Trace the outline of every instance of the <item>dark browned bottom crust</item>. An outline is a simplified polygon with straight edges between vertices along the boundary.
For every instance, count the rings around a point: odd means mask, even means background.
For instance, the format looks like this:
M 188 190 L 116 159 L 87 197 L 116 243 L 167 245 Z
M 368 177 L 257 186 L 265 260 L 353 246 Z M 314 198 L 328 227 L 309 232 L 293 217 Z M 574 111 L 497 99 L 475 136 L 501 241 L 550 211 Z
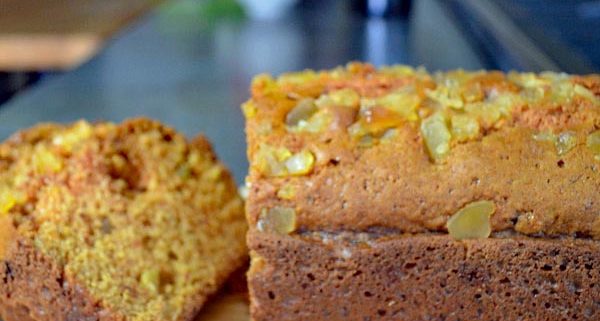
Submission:
M 50 259 L 41 254 L 23 239 L 15 242 L 11 245 L 10 253 L 4 260 L 0 260 L 0 315 L 7 321 L 26 321 L 49 320 L 82 321 L 121 321 L 123 318 L 108 310 L 102 308 L 99 303 L 94 301 L 78 284 L 67 278 L 61 268 Z
M 338 240 L 323 242 L 303 237 L 296 237 L 251 233 L 248 240 L 254 259 L 249 275 L 252 317 L 254 321 L 288 321 L 297 320 L 356 321 L 382 320 L 409 321 L 536 320 L 600 320 L 600 243 L 593 240 L 513 238 L 496 238 L 458 242 L 446 236 L 436 235 L 399 236 L 358 243 Z

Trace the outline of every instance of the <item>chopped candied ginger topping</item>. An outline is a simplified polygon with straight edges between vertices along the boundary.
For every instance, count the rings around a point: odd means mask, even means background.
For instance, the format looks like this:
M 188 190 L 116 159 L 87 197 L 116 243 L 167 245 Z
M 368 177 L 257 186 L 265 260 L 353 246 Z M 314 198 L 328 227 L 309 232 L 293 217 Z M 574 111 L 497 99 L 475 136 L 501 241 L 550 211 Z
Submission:
M 439 112 L 425 119 L 421 124 L 421 133 L 428 151 L 432 159 L 437 161 L 443 159 L 448 154 L 450 147 L 451 134 L 448 128 L 446 119 L 444 114 Z
M 318 109 L 313 99 L 307 98 L 298 102 L 298 104 L 286 115 L 286 124 L 289 131 L 317 133 L 324 131 L 331 123 L 332 117 L 327 109 Z
M 43 145 L 36 145 L 34 153 L 32 157 L 33 166 L 38 174 L 50 174 L 55 173 L 61 170 L 63 166 L 62 160 L 50 149 Z
M 276 207 L 269 209 L 263 209 L 260 215 L 259 219 L 257 223 L 257 229 L 262 232 L 268 232 L 285 235 L 294 232 L 296 229 L 296 213 L 294 209 L 286 207 Z
M 311 151 L 303 150 L 297 153 L 293 153 L 285 147 L 275 147 L 263 144 L 256 153 L 254 161 L 259 171 L 266 176 L 277 177 L 305 175 L 311 172 L 314 166 L 315 158 Z
M 58 146 L 69 152 L 70 152 L 81 142 L 89 138 L 92 134 L 93 130 L 90 124 L 84 121 L 79 121 L 72 126 L 64 129 L 59 133 L 54 136 L 52 140 L 53 145 Z
M 402 90 L 393 92 L 381 97 L 369 100 L 363 105 L 380 106 L 398 114 L 403 118 L 409 121 L 418 121 L 417 109 L 421 102 L 421 98 L 410 91 L 406 90 Z
M 281 199 L 290 200 L 294 198 L 296 194 L 296 190 L 294 186 L 287 184 L 283 186 L 277 191 L 277 197 Z
M 588 136 L 586 140 L 586 145 L 590 150 L 593 154 L 596 160 L 600 161 L 600 130 L 598 130 L 588 135 Z
M 243 103 L 241 107 L 245 117 L 249 119 L 254 117 L 257 113 L 257 108 L 255 104 L 251 101 L 250 101 Z
M 351 108 L 357 108 L 360 102 L 360 97 L 358 93 L 352 89 L 348 88 L 332 91 L 331 93 L 320 96 L 315 103 L 318 107 L 323 108 L 330 106 L 341 106 Z
M 490 219 L 495 210 L 495 206 L 493 202 L 489 201 L 477 201 L 467 205 L 454 214 L 447 222 L 447 228 L 451 237 L 457 240 L 470 239 L 479 239 L 488 238 L 491 233 L 491 226 Z
M 293 155 L 284 161 L 285 167 L 287 170 L 288 174 L 293 175 L 304 175 L 309 173 L 312 169 L 314 165 L 315 158 L 311 152 L 304 150 Z
M 300 124 L 306 123 L 318 110 L 313 98 L 306 98 L 299 101 L 296 105 L 286 116 L 286 125 L 292 128 L 296 126 L 300 127 Z M 301 127 L 306 127 L 305 125 Z
M 157 293 L 159 292 L 160 280 L 160 272 L 158 269 L 154 268 L 154 269 L 147 270 L 142 273 L 140 278 L 141 284 L 143 287 L 152 293 Z
M 416 69 L 406 66 L 387 66 L 377 70 L 372 65 L 353 63 L 347 66 L 321 72 L 307 71 L 283 75 L 276 80 L 264 75 L 254 78 L 253 91 L 263 96 L 278 89 L 278 95 L 295 101 L 284 115 L 285 128 L 289 133 L 319 135 L 329 131 L 344 131 L 360 147 L 371 147 L 388 138 L 385 133 L 403 126 L 419 127 L 424 147 L 433 162 L 438 162 L 451 152 L 453 146 L 475 140 L 516 120 L 521 111 L 533 109 L 550 110 L 575 104 L 585 106 L 600 106 L 600 98 L 590 89 L 575 82 L 572 76 L 562 73 L 545 72 L 538 74 L 533 73 L 469 71 L 460 70 L 430 74 L 423 69 Z M 556 135 L 553 140 L 560 155 L 567 153 L 576 145 L 576 137 L 571 132 Z M 248 119 L 258 111 L 251 101 L 242 107 Z
M 435 90 L 427 90 L 426 93 L 427 97 L 441 105 L 449 107 L 456 109 L 461 109 L 464 107 L 464 103 L 460 94 L 460 93 L 455 90 L 451 90 L 451 87 L 442 86 L 438 86 Z
M 556 141 L 555 145 L 557 150 L 558 155 L 563 155 L 567 153 L 577 145 L 577 138 L 575 133 L 573 132 L 567 131 L 569 132 L 564 132 L 559 134 Z
M 560 156 L 567 154 L 570 151 L 577 145 L 577 138 L 575 133 L 571 131 L 562 132 L 557 135 L 547 131 L 545 132 L 541 132 L 533 135 L 533 137 L 536 141 L 552 143 L 556 149 L 556 153 Z
M 0 187 L 0 216 L 7 214 L 18 202 L 18 197 L 16 197 L 14 193 L 9 190 L 8 188 L 4 188 Z
M 238 193 L 243 200 L 247 200 L 248 197 L 250 192 L 251 183 L 248 181 L 247 180 L 244 184 L 238 187 Z
M 451 129 L 452 135 L 458 142 L 463 142 L 477 138 L 480 132 L 480 127 L 479 123 L 476 119 L 471 116 L 465 115 L 454 115 L 451 119 Z

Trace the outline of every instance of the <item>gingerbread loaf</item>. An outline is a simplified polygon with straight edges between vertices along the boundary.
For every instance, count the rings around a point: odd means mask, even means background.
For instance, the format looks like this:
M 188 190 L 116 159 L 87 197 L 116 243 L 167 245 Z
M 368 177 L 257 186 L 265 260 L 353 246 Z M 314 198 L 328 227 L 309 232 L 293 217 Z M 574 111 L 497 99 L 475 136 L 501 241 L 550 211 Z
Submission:
M 202 137 L 189 141 L 177 132 L 154 121 L 134 118 L 121 124 L 104 123 L 92 124 L 82 121 L 69 125 L 43 124 L 16 134 L 0 145 L 0 314 L 4 321 L 107 320 L 134 321 L 177 320 L 192 320 L 209 295 L 215 292 L 231 273 L 244 264 L 247 252 L 243 235 L 246 229 L 242 203 L 230 173 L 216 158 L 208 141 Z
M 600 75 L 575 76 L 557 73 L 509 73 L 460 70 L 430 74 L 424 70 L 400 66 L 377 68 L 367 64 L 353 63 L 330 71 L 289 73 L 275 79 L 265 74 L 253 79 L 251 99 L 242 106 L 247 121 L 248 155 L 250 162 L 246 214 L 250 227 L 248 238 L 252 261 L 249 277 L 253 321 L 276 320 L 475 320 L 597 320 L 600 316 L 599 272 L 600 198 Z

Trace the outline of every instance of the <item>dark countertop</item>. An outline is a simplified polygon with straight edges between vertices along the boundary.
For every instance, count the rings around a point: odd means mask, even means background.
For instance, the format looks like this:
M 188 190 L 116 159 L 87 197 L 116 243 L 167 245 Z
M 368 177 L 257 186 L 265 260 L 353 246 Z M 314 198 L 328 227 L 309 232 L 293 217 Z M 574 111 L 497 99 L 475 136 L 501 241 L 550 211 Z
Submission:
M 478 69 L 485 67 L 455 24 L 435 0 L 418 0 L 415 4 L 412 18 L 408 21 L 375 19 L 367 20 L 341 9 L 347 2 L 333 1 L 299 9 L 284 19 L 273 22 L 246 21 L 238 22 L 220 22 L 210 29 L 177 10 L 178 2 L 166 5 L 137 23 L 120 35 L 96 58 L 73 72 L 49 77 L 17 96 L 0 108 L 0 139 L 6 138 L 14 131 L 44 121 L 70 122 L 79 119 L 120 121 L 126 118 L 143 115 L 161 120 L 190 136 L 203 132 L 212 140 L 220 157 L 233 171 L 238 183 L 243 181 L 247 166 L 243 128 L 244 124 L 239 105 L 248 98 L 248 88 L 253 75 L 264 72 L 276 73 L 307 68 L 329 68 L 354 60 L 367 60 L 379 65 L 397 63 L 427 66 L 429 70 L 456 68 Z

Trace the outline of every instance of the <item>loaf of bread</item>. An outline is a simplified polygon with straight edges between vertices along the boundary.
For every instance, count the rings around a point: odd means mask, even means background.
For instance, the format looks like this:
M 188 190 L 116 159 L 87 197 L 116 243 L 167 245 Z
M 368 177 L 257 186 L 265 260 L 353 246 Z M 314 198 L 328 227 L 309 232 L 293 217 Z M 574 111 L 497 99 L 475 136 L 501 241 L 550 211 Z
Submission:
M 247 213 L 252 264 L 249 276 L 252 315 L 255 321 L 278 320 L 575 320 L 596 320 L 600 318 L 600 271 L 600 104 L 600 75 L 574 76 L 556 73 L 517 73 L 453 71 L 433 74 L 403 66 L 384 67 L 378 70 L 367 64 L 353 63 L 348 66 L 321 72 L 307 71 L 283 75 L 276 79 L 264 74 L 253 79 L 251 99 L 242 106 L 246 119 L 249 161 Z
M 192 320 L 209 295 L 215 292 L 230 274 L 244 263 L 247 251 L 244 238 L 246 227 L 242 204 L 231 176 L 223 165 L 218 162 L 207 140 L 201 136 L 190 142 L 173 130 L 151 120 L 137 119 L 118 124 L 106 123 L 92 124 L 82 121 L 70 125 L 44 124 L 18 133 L 0 145 L 0 314 L 5 321 L 106 320 L 135 321 Z

